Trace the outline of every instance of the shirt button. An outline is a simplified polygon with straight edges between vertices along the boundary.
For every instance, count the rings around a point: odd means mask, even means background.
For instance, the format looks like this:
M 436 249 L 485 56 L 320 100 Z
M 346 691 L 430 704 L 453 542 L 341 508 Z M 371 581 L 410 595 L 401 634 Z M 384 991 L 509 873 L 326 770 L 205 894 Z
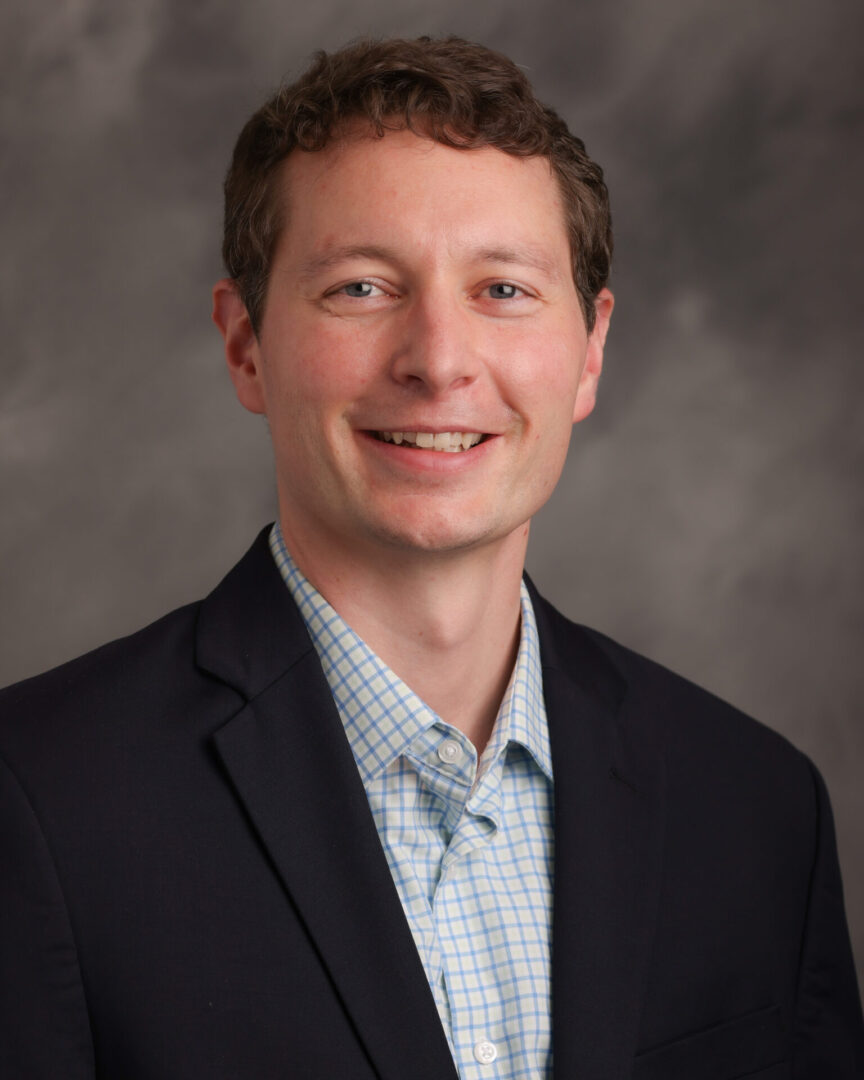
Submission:
M 474 1056 L 477 1062 L 481 1064 L 490 1064 L 496 1060 L 497 1056 L 497 1048 L 493 1042 L 484 1039 L 477 1042 L 473 1049 Z
M 446 764 L 455 765 L 461 760 L 463 753 L 461 745 L 454 739 L 446 739 L 439 747 L 437 752 L 440 760 Z

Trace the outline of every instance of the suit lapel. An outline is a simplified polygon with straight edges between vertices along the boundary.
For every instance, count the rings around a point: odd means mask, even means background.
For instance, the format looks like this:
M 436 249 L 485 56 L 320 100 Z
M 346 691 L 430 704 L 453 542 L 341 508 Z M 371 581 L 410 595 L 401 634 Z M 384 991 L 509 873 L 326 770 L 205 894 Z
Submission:
M 321 667 L 304 625 L 270 556 L 265 529 L 250 552 L 203 605 L 198 634 L 198 663 L 238 689 L 248 702 L 215 736 L 216 748 L 243 804 L 321 958 L 381 1080 L 436 1080 L 456 1074 L 443 1029 L 372 818 L 366 795 Z
M 588 633 L 565 620 L 535 594 L 534 602 L 540 631 L 544 686 L 555 781 L 555 874 L 553 916 L 553 1056 L 555 1077 L 585 1080 L 622 1080 L 631 1073 L 659 894 L 664 816 L 664 768 L 657 742 L 644 718 L 631 717 L 624 679 Z

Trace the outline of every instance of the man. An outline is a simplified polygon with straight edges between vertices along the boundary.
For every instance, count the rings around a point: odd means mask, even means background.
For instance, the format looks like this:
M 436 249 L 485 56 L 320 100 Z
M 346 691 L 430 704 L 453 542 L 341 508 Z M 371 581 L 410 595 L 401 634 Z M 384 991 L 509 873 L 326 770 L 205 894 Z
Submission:
M 226 279 L 214 288 L 214 313 L 239 401 L 268 418 L 275 454 L 280 516 L 211 595 L 129 638 L 5 692 L 0 700 L 2 995 L 0 1050 L 3 1076 L 27 1078 L 502 1078 L 850 1078 L 861 1075 L 864 1039 L 826 791 L 811 764 L 783 740 L 690 684 L 554 612 L 522 575 L 530 519 L 556 486 L 573 426 L 593 408 L 613 299 L 606 286 L 611 243 L 603 174 L 509 60 L 461 40 L 361 43 L 317 61 L 252 117 L 240 137 L 226 184 Z

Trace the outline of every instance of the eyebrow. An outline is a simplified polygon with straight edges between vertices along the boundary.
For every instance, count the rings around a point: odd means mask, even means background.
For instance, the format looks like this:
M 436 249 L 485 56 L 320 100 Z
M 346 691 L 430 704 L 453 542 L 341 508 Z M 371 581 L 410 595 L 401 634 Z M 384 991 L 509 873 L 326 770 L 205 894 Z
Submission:
M 557 265 L 541 248 L 531 245 L 518 245 L 503 247 L 482 247 L 474 249 L 466 247 L 464 253 L 467 262 L 494 262 L 511 265 L 523 265 L 533 267 L 552 279 L 558 280 L 560 275 Z M 360 244 L 356 245 L 341 245 L 327 250 L 303 263 L 299 270 L 300 278 L 307 280 L 343 262 L 358 259 L 376 260 L 400 265 L 402 260 L 396 251 L 385 246 Z
M 395 252 L 387 248 L 373 245 L 343 245 L 328 250 L 302 264 L 299 270 L 300 278 L 308 279 L 342 262 L 354 259 L 368 259 L 396 263 L 400 262 Z
M 478 249 L 474 254 L 475 261 L 496 262 L 513 265 L 518 264 L 532 267 L 557 280 L 560 276 L 556 263 L 541 249 L 534 246 L 519 245 L 514 247 L 495 247 Z

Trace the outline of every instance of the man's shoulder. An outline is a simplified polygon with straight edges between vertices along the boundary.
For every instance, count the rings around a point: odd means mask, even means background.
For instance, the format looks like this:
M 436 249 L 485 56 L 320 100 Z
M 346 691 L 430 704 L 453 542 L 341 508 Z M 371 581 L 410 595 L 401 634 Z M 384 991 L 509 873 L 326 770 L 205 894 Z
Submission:
M 800 778 L 802 770 L 809 775 L 812 766 L 807 757 L 779 732 L 697 683 L 597 630 L 571 621 L 538 594 L 534 606 L 542 611 L 541 620 L 555 640 L 555 650 L 559 664 L 568 660 L 594 668 L 605 666 L 617 679 L 619 687 L 619 714 L 622 725 L 647 727 L 654 742 L 664 747 L 671 762 L 696 768 L 703 764 L 710 765 L 710 770 L 747 759 L 757 768 L 791 773 Z
M 248 550 L 204 599 L 182 606 L 135 632 L 111 642 L 51 670 L 0 690 L 0 757 L 30 762 L 35 768 L 64 755 L 91 755 L 110 762 L 128 747 L 167 746 L 184 739 L 199 743 L 274 680 L 312 645 L 302 634 L 302 621 L 282 583 L 268 548 L 269 526 L 262 529 Z
M 118 638 L 45 672 L 0 689 L 0 732 L 19 715 L 33 716 L 60 713 L 71 718 L 77 711 L 91 716 L 102 704 L 124 700 L 132 707 L 136 702 L 151 707 L 168 694 L 175 695 L 184 682 L 205 677 L 199 662 L 201 614 L 210 608 L 215 631 L 244 607 L 261 608 L 263 598 L 277 575 L 267 551 L 265 527 L 250 548 L 206 598 L 179 607 L 129 635 Z M 256 579 L 262 576 L 262 569 L 271 573 L 261 585 Z
M 193 630 L 202 601 L 196 601 L 174 609 L 129 634 L 125 634 L 54 667 L 0 689 L 0 700 L 4 705 L 29 697 L 77 686 L 94 675 L 100 678 L 107 676 L 121 677 L 131 664 L 158 661 L 166 655 L 184 651 Z
M 172 662 L 189 652 L 200 605 L 199 601 L 175 609 L 136 631 L 108 642 L 48 670 L 0 689 L 0 707 L 4 712 L 21 704 L 35 704 L 40 701 L 74 694 L 84 689 L 91 691 L 97 685 L 117 687 L 141 668 L 151 670 L 153 666 Z
M 73 743 L 94 744 L 111 731 L 128 736 L 138 717 L 163 714 L 193 692 L 200 679 L 194 660 L 195 629 L 200 606 L 200 601 L 180 607 L 132 634 L 116 639 L 50 670 L 0 689 L 0 755 L 34 754 L 40 756 L 52 749 L 57 756 Z

